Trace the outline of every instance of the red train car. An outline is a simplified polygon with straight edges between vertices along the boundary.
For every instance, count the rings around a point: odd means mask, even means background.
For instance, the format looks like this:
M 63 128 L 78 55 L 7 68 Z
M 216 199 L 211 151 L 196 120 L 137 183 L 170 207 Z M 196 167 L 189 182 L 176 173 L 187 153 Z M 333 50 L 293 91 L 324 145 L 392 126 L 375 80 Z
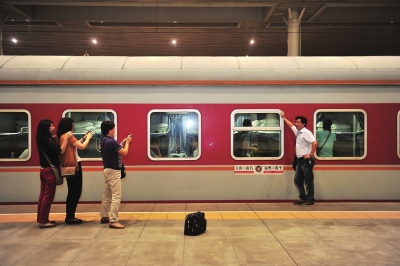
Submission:
M 101 136 L 100 127 L 101 121 L 110 120 L 116 122 L 117 140 L 121 140 L 128 134 L 132 134 L 133 140 L 129 156 L 123 159 L 129 173 L 123 181 L 123 201 L 231 201 L 254 200 L 289 200 L 297 198 L 291 166 L 295 139 L 290 129 L 285 126 L 279 115 L 283 109 L 289 119 L 301 114 L 308 118 L 308 127 L 318 137 L 324 119 L 330 119 L 333 123 L 331 128 L 336 140 L 329 154 L 316 154 L 315 191 L 317 200 L 399 200 L 398 187 L 399 160 L 400 57 L 208 57 L 86 57 L 2 56 L 0 60 L 0 118 L 0 179 L 3 185 L 0 189 L 0 202 L 35 202 L 38 194 L 38 155 L 35 145 L 35 132 L 38 122 L 47 117 L 57 125 L 60 118 L 67 116 L 74 119 L 76 127 L 74 134 L 80 138 L 88 129 L 96 133 L 87 149 L 78 153 L 82 159 L 84 179 L 82 201 L 100 201 L 103 187 L 102 164 L 98 147 Z M 242 151 L 240 135 L 244 132 L 249 135 L 248 144 L 257 148 L 256 152 Z M 63 201 L 67 190 L 66 185 L 57 187 L 56 201 Z M 242 126 L 245 119 L 251 120 L 251 128 Z

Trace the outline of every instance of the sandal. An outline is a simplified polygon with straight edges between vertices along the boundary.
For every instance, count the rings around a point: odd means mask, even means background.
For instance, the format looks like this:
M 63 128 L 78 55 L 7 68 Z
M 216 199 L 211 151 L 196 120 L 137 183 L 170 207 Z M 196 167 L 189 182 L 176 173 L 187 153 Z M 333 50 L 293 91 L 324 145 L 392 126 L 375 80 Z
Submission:
M 50 223 L 43 224 L 39 224 L 39 228 L 41 229 L 55 227 L 56 225 L 56 224 L 49 222 Z

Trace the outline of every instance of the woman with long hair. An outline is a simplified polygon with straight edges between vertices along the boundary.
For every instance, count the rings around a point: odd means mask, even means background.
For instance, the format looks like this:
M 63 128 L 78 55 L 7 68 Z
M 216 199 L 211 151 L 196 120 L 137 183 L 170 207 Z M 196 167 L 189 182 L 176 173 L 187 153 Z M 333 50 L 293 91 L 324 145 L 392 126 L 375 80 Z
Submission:
M 39 153 L 40 167 L 41 165 L 40 174 L 40 180 L 41 182 L 40 193 L 38 201 L 37 222 L 39 223 L 40 228 L 47 228 L 56 226 L 55 221 L 49 221 L 50 208 L 54 198 L 56 186 L 55 176 L 50 164 L 46 158 L 47 157 L 53 166 L 58 167 L 59 165 L 59 154 L 66 150 L 66 143 L 60 147 L 54 134 L 54 128 L 53 121 L 46 119 L 40 121 L 37 128 L 36 139 L 37 148 Z M 72 132 L 67 132 L 64 137 L 68 139 L 72 136 Z
M 75 217 L 76 208 L 80 198 L 82 191 L 82 177 L 81 160 L 77 153 L 77 149 L 84 150 L 88 145 L 90 140 L 93 136 L 93 132 L 88 131 L 82 139 L 78 140 L 73 136 L 70 138 L 66 138 L 66 133 L 70 131 L 74 131 L 74 119 L 66 117 L 60 120 L 58 125 L 57 134 L 63 146 L 67 142 L 65 152 L 62 152 L 61 158 L 62 166 L 67 167 L 76 167 L 76 175 L 73 177 L 66 178 L 67 181 L 68 193 L 66 200 L 66 215 L 65 222 L 68 224 L 79 224 L 83 222 L 82 220 Z

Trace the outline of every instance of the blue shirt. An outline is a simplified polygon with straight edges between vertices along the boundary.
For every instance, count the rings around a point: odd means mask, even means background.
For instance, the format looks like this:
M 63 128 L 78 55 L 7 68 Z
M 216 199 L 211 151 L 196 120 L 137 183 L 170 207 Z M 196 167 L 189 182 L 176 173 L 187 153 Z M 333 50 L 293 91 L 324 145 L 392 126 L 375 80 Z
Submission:
M 123 147 L 113 138 L 106 136 L 102 138 L 100 145 L 104 168 L 109 168 L 117 170 L 120 170 L 122 167 L 122 156 L 117 152 Z

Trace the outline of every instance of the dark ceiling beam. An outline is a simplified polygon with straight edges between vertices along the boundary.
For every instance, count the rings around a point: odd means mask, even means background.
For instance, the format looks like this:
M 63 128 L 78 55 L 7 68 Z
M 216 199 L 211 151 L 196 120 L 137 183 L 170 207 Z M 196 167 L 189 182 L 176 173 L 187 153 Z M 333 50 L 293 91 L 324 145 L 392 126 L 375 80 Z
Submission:
M 269 22 L 269 20 L 273 14 L 275 10 L 278 5 L 278 3 L 275 3 L 275 4 L 269 7 L 270 8 L 264 7 L 263 10 L 265 15 L 263 21 L 265 22 Z
M 35 19 L 42 20 L 58 20 L 56 21 L 67 20 L 96 21 L 129 21 L 152 22 L 238 22 L 242 21 L 259 22 L 263 22 L 263 16 L 262 7 L 246 7 L 244 8 L 230 7 L 156 7 L 95 7 L 81 6 L 77 7 L 69 6 L 35 6 Z
M 53 0 L 43 1 L 29 0 L 31 1 L 23 0 L 15 0 L 11 1 L 4 1 L 10 3 L 17 5 L 25 5 L 48 6 L 88 6 L 95 7 L 93 6 L 112 7 L 182 7 L 250 7 L 266 7 L 271 6 L 271 2 L 275 2 L 273 1 L 235 1 L 212 1 L 190 0 L 171 0 L 163 1 L 161 0 L 157 1 L 155 0 L 151 1 L 145 0 L 123 1 L 114 0 L 104 1 L 61 1 Z M 305 1 L 304 0 L 282 0 L 278 2 L 301 3 Z
M 327 20 L 319 19 L 323 16 L 328 16 L 334 13 L 336 14 L 332 15 L 336 18 L 336 22 L 342 23 L 361 22 L 367 22 L 373 20 L 378 22 L 382 22 L 390 20 L 395 20 L 398 18 L 400 10 L 400 3 L 396 2 L 397 3 L 326 3 L 319 8 L 306 22 L 327 22 Z M 350 11 L 351 15 L 342 11 L 348 11 L 352 9 L 360 11 L 358 12 L 351 12 Z
M 27 19 L 32 20 L 34 19 L 34 7 L 29 5 L 30 6 L 18 6 L 18 7 L 14 5 L 7 2 L 4 3 L 10 8 L 18 13 Z
M 325 4 L 323 5 L 305 22 L 311 22 L 316 18 L 320 16 L 328 7 L 328 6 L 329 5 Z

